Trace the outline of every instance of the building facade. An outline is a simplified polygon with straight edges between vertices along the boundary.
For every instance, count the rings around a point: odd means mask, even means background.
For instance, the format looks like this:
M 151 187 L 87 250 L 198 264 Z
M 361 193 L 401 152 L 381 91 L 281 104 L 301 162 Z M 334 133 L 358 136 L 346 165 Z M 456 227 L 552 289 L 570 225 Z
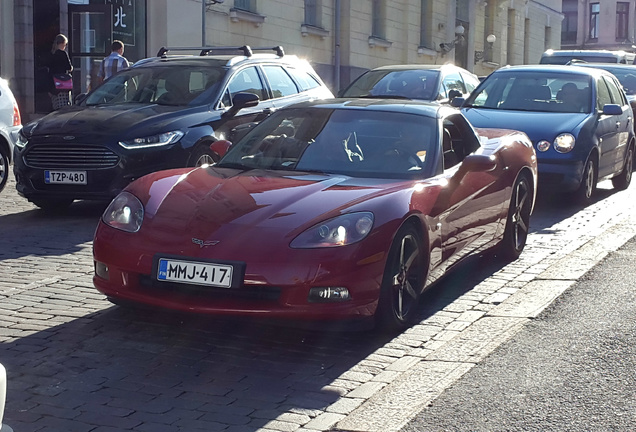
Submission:
M 621 1 L 609 0 L 562 0 L 562 8 L 564 17 L 561 36 L 561 45 L 563 49 L 603 49 L 633 51 L 633 46 L 636 42 L 636 0 L 625 0 Z
M 2 0 L 0 12 L 2 47 L 0 54 L 0 75 L 10 79 L 26 119 L 49 111 L 47 93 L 41 83 L 45 72 L 42 65 L 56 34 L 63 33 L 69 37 L 69 51 L 74 67 L 74 93 L 88 91 L 101 58 L 108 54 L 112 39 L 122 40 L 126 44 L 125 55 L 131 62 L 155 55 L 161 47 L 239 46 L 246 44 L 257 47 L 282 45 L 287 53 L 307 58 L 335 93 L 363 72 L 381 65 L 407 63 L 440 64 L 452 62 L 482 76 L 505 64 L 536 63 L 547 48 L 559 48 L 561 39 L 561 0 L 213 0 Z

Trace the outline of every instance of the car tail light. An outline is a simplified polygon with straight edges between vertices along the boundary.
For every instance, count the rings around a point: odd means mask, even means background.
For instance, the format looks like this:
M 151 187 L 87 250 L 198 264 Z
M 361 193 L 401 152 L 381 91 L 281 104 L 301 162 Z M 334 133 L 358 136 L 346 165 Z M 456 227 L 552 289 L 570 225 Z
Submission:
M 21 119 L 20 112 L 18 106 L 16 102 L 14 102 L 13 105 L 13 126 L 17 126 L 21 125 Z

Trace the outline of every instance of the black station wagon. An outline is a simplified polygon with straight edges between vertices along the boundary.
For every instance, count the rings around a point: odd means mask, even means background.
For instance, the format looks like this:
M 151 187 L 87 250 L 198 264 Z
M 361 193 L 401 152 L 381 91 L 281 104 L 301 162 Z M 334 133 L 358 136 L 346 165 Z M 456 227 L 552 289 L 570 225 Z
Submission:
M 76 97 L 76 105 L 63 108 L 28 124 L 23 129 L 14 150 L 14 170 L 18 193 L 42 209 L 63 209 L 77 199 L 109 200 L 133 180 L 154 171 L 213 163 L 219 156 L 209 147 L 218 140 L 233 140 L 276 109 L 296 102 L 326 98 L 334 96 L 307 61 L 284 54 L 281 47 L 267 48 L 277 53 L 254 54 L 249 46 L 222 49 L 243 50 L 243 55 L 210 54 L 220 48 L 204 48 L 199 55 L 167 55 L 168 49 L 162 48 L 156 57 L 143 60 L 111 77 L 93 91 Z

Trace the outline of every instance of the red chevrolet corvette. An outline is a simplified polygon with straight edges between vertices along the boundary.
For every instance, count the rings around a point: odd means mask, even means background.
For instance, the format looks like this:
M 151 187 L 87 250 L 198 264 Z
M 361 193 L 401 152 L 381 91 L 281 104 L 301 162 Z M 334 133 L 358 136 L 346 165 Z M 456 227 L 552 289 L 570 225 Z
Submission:
M 537 168 L 535 153 L 527 136 L 521 132 L 501 129 L 475 130 L 460 112 L 454 108 L 402 100 L 336 99 L 297 105 L 275 112 L 234 145 L 220 140 L 211 146 L 224 156 L 216 165 L 156 172 L 131 183 L 106 209 L 96 231 L 94 245 L 95 287 L 115 303 L 135 303 L 188 312 L 301 319 L 316 321 L 374 318 L 382 328 L 397 329 L 408 326 L 422 291 L 467 255 L 497 246 L 500 255 L 515 260 L 524 249 L 535 199 Z

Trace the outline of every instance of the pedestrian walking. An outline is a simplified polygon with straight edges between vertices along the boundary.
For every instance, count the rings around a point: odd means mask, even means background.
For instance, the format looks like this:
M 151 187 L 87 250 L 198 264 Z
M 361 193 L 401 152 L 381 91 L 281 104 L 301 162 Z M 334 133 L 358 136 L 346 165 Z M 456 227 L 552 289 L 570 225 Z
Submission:
M 105 80 L 119 71 L 130 66 L 128 60 L 123 56 L 124 50 L 124 43 L 118 40 L 114 40 L 111 46 L 111 54 L 103 59 L 102 63 L 98 72 L 98 84 L 101 84 Z
M 53 111 L 65 106 L 71 105 L 72 73 L 73 67 L 71 63 L 70 58 L 66 50 L 68 40 L 66 36 L 62 34 L 58 34 L 53 42 L 52 53 L 47 62 L 49 84 L 48 82 L 49 93 L 52 103 Z

